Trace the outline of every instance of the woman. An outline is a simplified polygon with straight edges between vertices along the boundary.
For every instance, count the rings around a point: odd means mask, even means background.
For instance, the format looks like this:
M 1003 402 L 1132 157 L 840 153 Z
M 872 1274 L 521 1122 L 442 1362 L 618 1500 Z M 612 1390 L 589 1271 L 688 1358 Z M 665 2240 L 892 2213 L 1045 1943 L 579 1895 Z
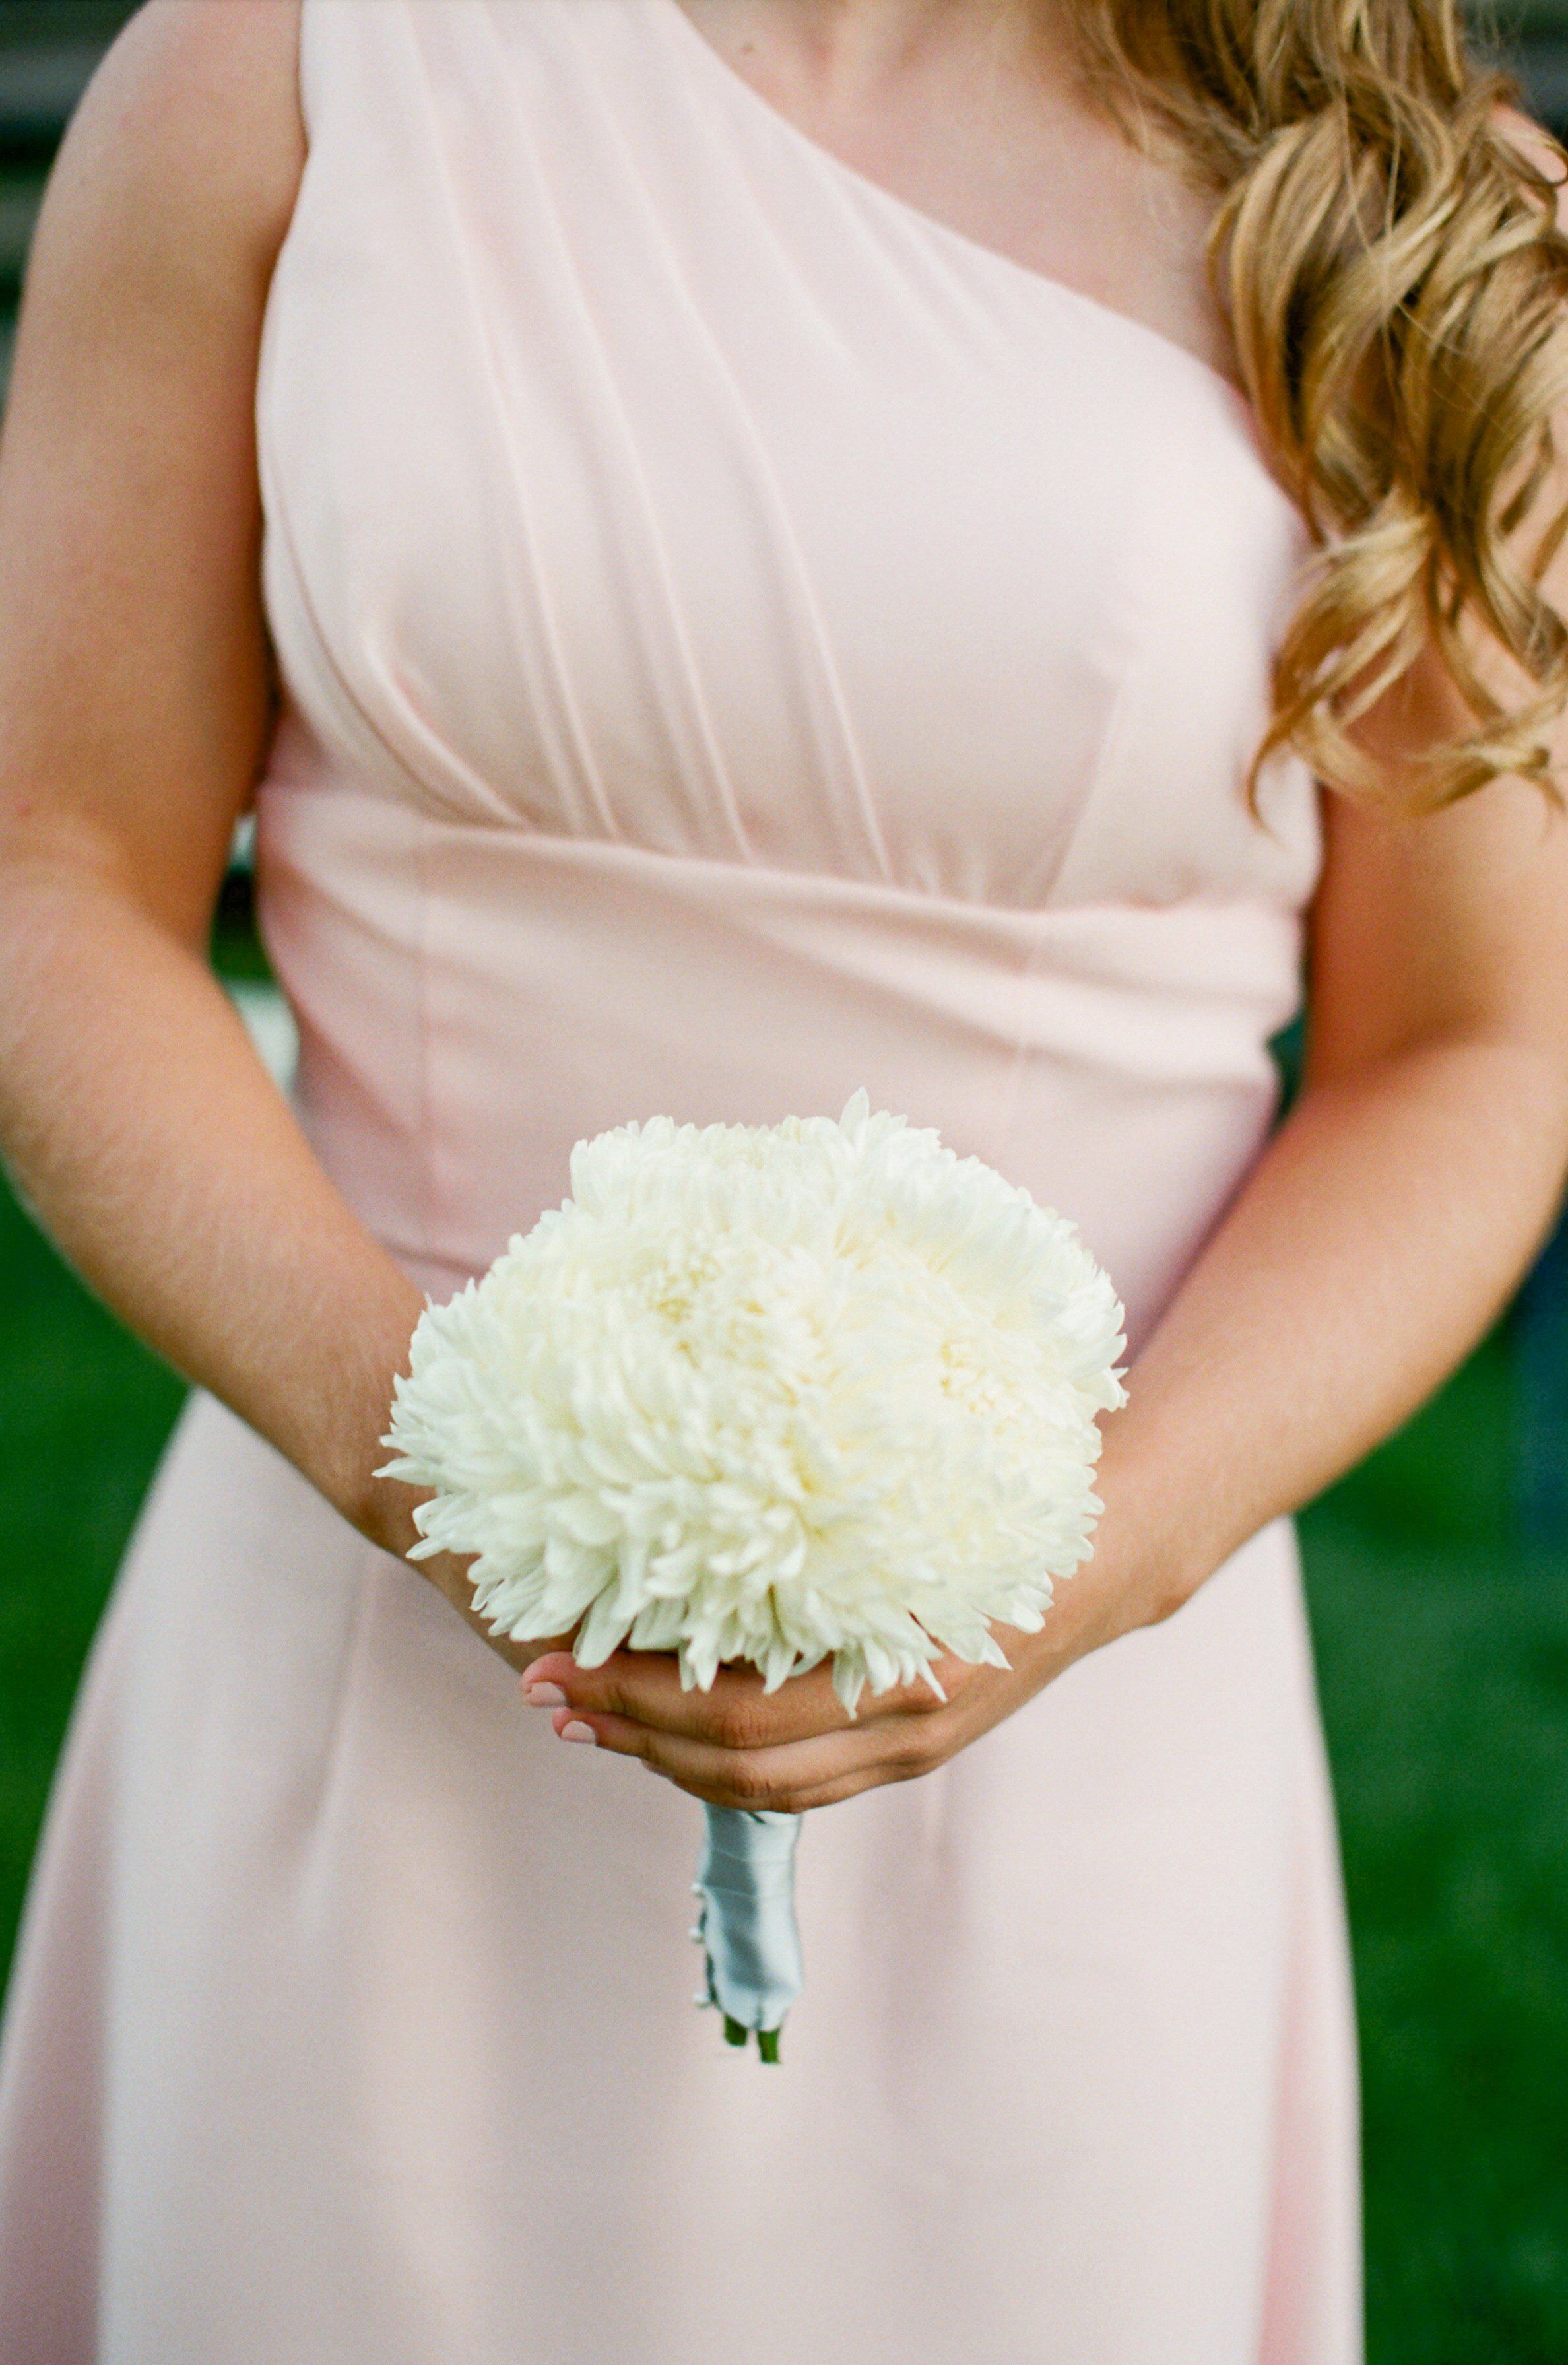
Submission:
M 40 224 L 0 476 L 5 1142 L 23 1188 L 88 1281 L 197 1384 L 100 1637 L 59 1782 L 13 1995 L 0 2139 L 0 2348 L 11 2365 L 568 2365 L 984 2358 L 1002 2365 L 1343 2365 L 1358 2354 L 1351 2018 L 1330 1814 L 1287 1515 L 1403 1418 L 1487 1325 L 1549 1222 L 1568 1151 L 1568 839 L 1549 811 L 1568 663 L 1548 534 L 1562 489 L 1550 448 L 1568 250 L 1551 217 L 1555 154 L 1464 62 L 1448 0 L 155 0 L 120 41 L 74 124 Z M 665 1659 L 485 1648 L 460 1566 L 410 1568 L 412 1496 L 373 1473 L 413 1321 L 564 1192 L 570 1143 L 636 1114 L 755 1122 L 837 1107 L 860 1084 L 1074 1216 L 1129 1306 L 1131 1407 L 1107 1427 L 1099 1549 L 1007 1673 L 946 1667 L 947 1702 L 890 1695 L 847 1727 L 824 1676 L 683 1697 Z M 727 2051 L 691 2005 L 684 1918 L 700 1799 L 805 1808 L 801 1901 L 811 1985 L 777 2073 Z M 263 928 L 303 1035 L 296 1110 L 273 1093 L 202 956 L 232 825 L 255 801 Z M 1306 1086 L 1274 1136 L 1268 1038 L 1293 1014 L 1305 936 L 1314 999 Z

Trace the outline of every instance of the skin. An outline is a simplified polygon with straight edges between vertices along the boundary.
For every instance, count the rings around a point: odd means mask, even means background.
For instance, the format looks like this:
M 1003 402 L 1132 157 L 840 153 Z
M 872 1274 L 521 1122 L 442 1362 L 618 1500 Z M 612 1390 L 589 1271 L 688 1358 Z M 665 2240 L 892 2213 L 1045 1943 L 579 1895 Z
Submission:
M 371 1474 L 421 1298 L 324 1177 L 205 963 L 206 936 L 230 841 L 265 758 L 274 688 L 256 573 L 260 526 L 252 414 L 262 307 L 301 169 L 294 0 L 153 0 L 118 42 L 72 128 L 35 244 L 0 462 L 0 1140 L 21 1188 L 81 1273 L 135 1329 L 274 1443 L 365 1536 L 397 1552 L 415 1540 L 413 1491 Z M 1491 1322 L 1551 1221 L 1568 1157 L 1568 834 L 1533 790 L 1505 780 L 1436 819 L 1398 824 L 1327 800 L 1327 867 L 1310 914 L 1313 1029 L 1305 1088 L 1129 1373 L 1130 1407 L 1106 1423 L 1100 1543 L 1034 1638 L 1002 1633 L 1010 1671 L 938 1664 L 945 1702 L 922 1687 L 866 1699 L 852 1724 L 820 1669 L 767 1696 L 749 1671 L 723 1670 L 710 1694 L 682 1693 L 671 1659 L 625 1652 L 588 1672 L 564 1647 L 499 1643 L 473 1616 L 460 1563 L 420 1564 L 566 1738 L 590 1739 L 718 1803 L 808 1809 L 939 1766 L 1091 1651 L 1171 1615 L 1259 1526 L 1316 1494 L 1418 1405 Z M 1228 371 L 1228 343 L 1203 282 L 1203 207 L 1173 176 L 1133 153 L 1074 96 L 1053 18 L 1009 0 L 689 0 L 691 17 L 734 67 L 821 143 L 965 233 L 1097 296 Z M 1412 755 L 1462 717 L 1430 657 L 1361 733 L 1396 786 Z M 1547 588 L 1568 607 L 1568 560 Z

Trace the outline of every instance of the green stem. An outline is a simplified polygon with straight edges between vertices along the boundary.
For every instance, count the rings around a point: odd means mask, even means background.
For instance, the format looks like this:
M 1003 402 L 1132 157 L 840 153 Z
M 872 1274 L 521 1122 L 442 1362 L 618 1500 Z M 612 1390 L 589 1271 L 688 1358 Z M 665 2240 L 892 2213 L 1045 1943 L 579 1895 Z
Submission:
M 759 2056 L 764 2062 L 778 2065 L 779 2058 L 779 2029 L 756 2031 Z M 726 2014 L 723 2021 L 723 2031 L 726 2042 L 732 2046 L 745 2047 L 752 2033 L 747 2026 Z

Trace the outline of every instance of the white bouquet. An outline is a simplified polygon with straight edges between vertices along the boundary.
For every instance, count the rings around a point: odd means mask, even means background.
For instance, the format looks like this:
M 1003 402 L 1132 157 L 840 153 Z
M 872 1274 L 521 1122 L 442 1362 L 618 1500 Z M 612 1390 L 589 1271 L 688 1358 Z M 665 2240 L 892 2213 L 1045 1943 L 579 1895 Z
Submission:
M 750 1663 L 770 1690 L 824 1660 L 851 1715 L 861 1693 L 933 1676 L 937 1656 L 1007 1665 L 991 1623 L 1038 1631 L 1053 1587 L 1091 1552 L 1099 1413 L 1121 1404 L 1122 1307 L 1071 1227 L 987 1166 L 869 1104 L 862 1092 L 838 1119 L 792 1117 L 775 1126 L 626 1125 L 575 1148 L 569 1197 L 445 1306 L 426 1308 L 396 1392 L 386 1474 L 432 1488 L 413 1554 L 472 1554 L 476 1606 L 498 1632 L 523 1642 L 573 1632 L 577 1662 L 597 1666 L 619 1647 L 678 1653 L 683 1685 L 710 1687 L 721 1664 Z M 801 1980 L 791 1885 L 799 1817 L 710 1807 L 700 1882 L 707 1990 L 736 2044 L 756 2029 L 765 2059 Z

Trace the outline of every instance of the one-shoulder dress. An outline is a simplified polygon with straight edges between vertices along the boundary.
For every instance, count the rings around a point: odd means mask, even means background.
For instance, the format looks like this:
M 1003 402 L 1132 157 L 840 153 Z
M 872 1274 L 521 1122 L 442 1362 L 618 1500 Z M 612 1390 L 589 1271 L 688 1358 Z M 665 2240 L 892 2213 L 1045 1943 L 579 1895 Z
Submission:
M 266 602 L 286 700 L 257 804 L 260 916 L 302 1040 L 296 1104 L 320 1160 L 379 1239 L 439 1299 L 566 1194 L 571 1145 L 637 1115 L 766 1124 L 870 1093 L 1075 1219 L 1144 1338 L 1260 1149 L 1277 1104 L 1269 1039 L 1297 1008 L 1303 917 L 1321 864 L 1316 787 L 1293 757 L 1270 766 L 1255 816 L 1243 786 L 1307 536 L 1230 384 L 1163 335 L 933 220 L 813 143 L 726 63 L 672 0 L 304 0 L 300 73 L 308 160 L 269 299 L 258 391 Z M 236 1418 L 197 1395 L 164 1459 L 88 1668 L 41 1847 L 12 1998 L 0 2118 L 0 2358 L 18 2365 L 1353 2365 L 1359 2347 L 1355 2072 L 1338 1854 L 1291 1527 L 1266 1528 L 1175 1619 L 1097 1653 L 939 1771 L 808 1816 L 798 1866 L 807 1986 L 775 2069 L 722 2044 L 689 1938 L 700 1807 L 616 1755 L 561 1746 L 508 1672 L 409 1566 L 370 1547 Z

